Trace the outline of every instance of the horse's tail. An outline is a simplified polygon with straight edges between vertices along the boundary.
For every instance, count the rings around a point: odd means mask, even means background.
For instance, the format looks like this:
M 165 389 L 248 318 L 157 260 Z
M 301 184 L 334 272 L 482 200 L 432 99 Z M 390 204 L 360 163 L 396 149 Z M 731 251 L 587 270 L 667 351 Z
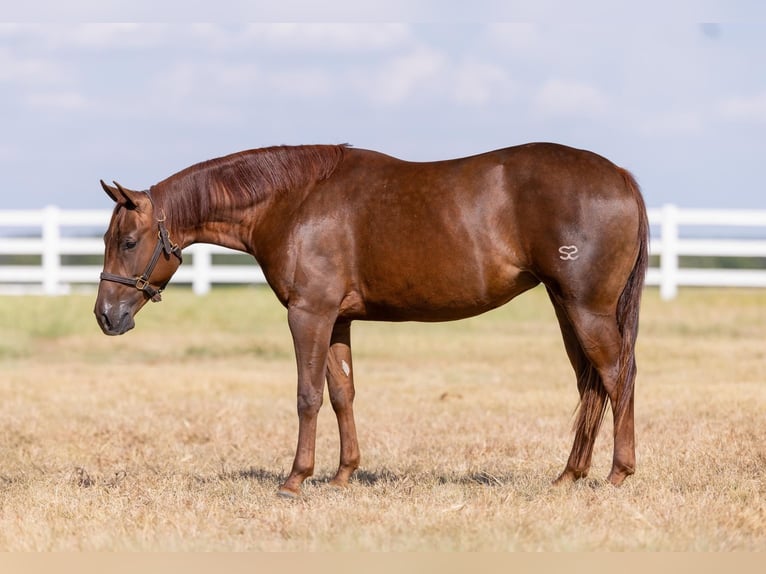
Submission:
M 649 261 L 649 223 L 645 204 L 638 184 L 633 176 L 627 170 L 620 168 L 620 172 L 624 179 L 626 187 L 630 190 L 636 202 L 638 211 L 638 252 L 634 266 L 618 302 L 617 311 L 617 320 L 622 338 L 622 344 L 620 352 L 620 368 L 617 387 L 618 397 L 615 407 L 614 420 L 616 426 L 632 404 L 636 374 L 635 347 L 638 330 L 640 302 Z
M 635 347 L 638 329 L 639 308 L 648 262 L 649 225 L 645 204 L 638 185 L 633 176 L 626 170 L 619 168 L 626 186 L 636 201 L 638 213 L 638 230 L 637 234 L 638 250 L 633 268 L 619 298 L 616 313 L 617 324 L 622 338 L 619 359 L 619 371 L 617 383 L 617 399 L 613 413 L 614 424 L 617 426 L 632 404 L 636 374 Z M 608 396 L 597 369 L 585 359 L 578 373 L 578 385 L 581 396 L 577 417 L 574 425 L 575 439 L 573 450 L 580 462 L 589 461 L 594 444 L 608 405 Z

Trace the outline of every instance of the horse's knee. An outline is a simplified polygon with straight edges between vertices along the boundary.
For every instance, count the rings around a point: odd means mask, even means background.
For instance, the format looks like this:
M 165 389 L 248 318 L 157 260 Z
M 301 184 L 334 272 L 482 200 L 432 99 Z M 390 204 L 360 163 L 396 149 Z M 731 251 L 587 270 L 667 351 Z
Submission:
M 316 416 L 318 413 L 323 403 L 323 394 L 312 389 L 311 389 L 306 391 L 299 391 L 297 397 L 297 409 L 300 416 Z

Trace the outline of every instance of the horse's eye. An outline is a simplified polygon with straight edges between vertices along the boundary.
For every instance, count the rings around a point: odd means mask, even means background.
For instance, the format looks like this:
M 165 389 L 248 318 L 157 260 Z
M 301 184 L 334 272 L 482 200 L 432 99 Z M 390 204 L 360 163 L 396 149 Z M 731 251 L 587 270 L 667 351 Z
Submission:
M 126 239 L 124 242 L 124 249 L 129 250 L 130 250 L 136 247 L 136 241 L 131 239 Z

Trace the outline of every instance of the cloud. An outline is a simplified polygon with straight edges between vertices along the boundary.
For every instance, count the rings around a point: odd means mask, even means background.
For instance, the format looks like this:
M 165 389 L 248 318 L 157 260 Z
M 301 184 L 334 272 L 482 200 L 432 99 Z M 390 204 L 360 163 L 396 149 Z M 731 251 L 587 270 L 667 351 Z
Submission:
M 16 161 L 20 159 L 20 154 L 17 148 L 8 144 L 0 143 L 0 161 L 5 162 L 11 162 Z
M 86 99 L 82 94 L 72 91 L 52 91 L 50 92 L 39 92 L 28 94 L 25 99 L 25 103 L 30 107 L 44 109 L 54 111 L 66 111 L 70 112 L 84 109 L 89 105 Z
M 328 54 L 349 52 L 362 53 L 389 51 L 410 43 L 413 35 L 408 25 L 401 23 L 311 23 L 307 22 L 287 23 L 266 23 L 260 22 L 243 25 L 229 25 L 214 23 L 200 23 L 170 28 L 179 36 L 186 35 L 202 45 L 207 50 L 231 52 L 251 48 L 273 51 L 283 54 L 307 53 L 314 54 Z
M 13 41 L 20 45 L 34 46 L 36 51 L 56 52 L 66 48 L 77 48 L 95 50 L 115 48 L 149 48 L 172 41 L 168 38 L 170 27 L 164 24 L 87 22 L 89 23 L 38 23 L 12 24 L 0 23 L 0 36 Z
M 123 1 L 85 0 L 35 0 L 31 2 L 12 2 L 3 7 L 3 17 L 13 21 L 38 21 L 42 18 L 58 21 L 106 21 L 171 22 L 175 21 L 196 22 L 239 21 L 289 22 L 296 21 L 387 21 L 391 22 L 408 21 L 425 21 L 434 18 L 435 13 L 440 19 L 445 17 L 452 21 L 461 21 L 475 16 L 474 4 L 445 3 L 434 0 L 388 0 L 384 2 L 360 2 L 356 0 L 335 0 L 331 2 L 312 2 L 305 0 L 282 0 L 275 2 L 254 2 L 250 0 L 218 0 L 214 2 L 190 2 L 186 0 L 139 0 Z M 488 0 L 490 9 L 494 4 L 505 5 L 497 0 Z M 485 18 L 492 18 L 496 11 L 491 9 Z
M 279 94 L 290 97 L 303 98 L 313 98 L 329 96 L 334 93 L 335 83 L 330 75 L 322 70 L 314 68 L 296 68 L 288 70 L 275 72 L 265 79 L 267 87 Z
M 260 90 L 265 91 L 262 74 L 256 65 L 248 63 L 228 63 L 214 58 L 200 61 L 188 60 L 176 63 L 167 68 L 162 68 L 150 82 L 146 102 L 139 101 L 131 104 L 133 113 L 142 115 L 151 114 L 156 116 L 187 120 L 192 117 L 197 121 L 218 121 L 235 119 L 242 111 L 242 106 Z
M 33 85 L 49 85 L 64 81 L 71 75 L 68 69 L 59 63 L 49 59 L 34 57 L 23 57 L 7 49 L 0 48 L 0 83 L 4 82 L 26 86 Z
M 544 46 L 544 42 L 540 32 L 539 25 L 533 23 L 521 22 L 515 23 L 497 23 L 488 25 L 486 35 L 491 45 L 507 52 L 528 56 L 539 54 Z
M 252 24 L 246 28 L 246 35 L 250 38 L 282 51 L 319 51 L 324 52 L 343 51 L 382 51 L 401 46 L 411 40 L 412 36 L 408 25 L 397 23 L 278 23 L 276 24 Z
M 493 100 L 508 96 L 514 92 L 514 86 L 506 72 L 502 67 L 486 62 L 471 59 L 462 62 L 454 72 L 454 98 L 458 103 L 472 105 L 483 105 Z
M 609 99 L 603 92 L 593 85 L 573 80 L 551 79 L 546 82 L 534 97 L 533 105 L 537 112 L 544 116 L 553 117 L 596 117 L 604 115 L 609 106 Z
M 635 125 L 636 130 L 643 135 L 664 137 L 698 135 L 703 133 L 704 127 L 703 116 L 698 110 L 692 109 L 676 110 L 666 112 L 657 112 L 652 114 L 648 117 L 644 117 L 640 122 Z
M 731 97 L 723 101 L 720 106 L 720 110 L 723 117 L 732 120 L 747 122 L 751 122 L 766 123 L 766 90 L 750 96 L 743 96 Z
M 446 56 L 441 52 L 426 46 L 419 46 L 414 50 L 401 56 L 397 56 L 384 63 L 371 77 L 364 71 L 357 80 L 359 90 L 373 102 L 387 104 L 397 104 L 416 96 L 418 92 L 433 87 L 434 82 L 438 79 L 445 68 L 447 63 Z
M 151 48 L 168 41 L 167 35 L 168 25 L 159 24 L 120 23 L 85 23 L 63 28 L 60 40 L 70 45 L 94 49 L 119 48 Z
M 150 105 L 133 109 L 136 114 L 151 114 L 162 118 L 169 117 L 186 120 L 217 122 L 241 121 L 257 110 L 273 108 L 275 101 L 303 101 L 329 97 L 336 93 L 338 87 L 333 75 L 321 68 L 308 66 L 292 67 L 267 67 L 267 63 L 236 62 L 221 58 L 209 58 L 202 60 L 186 60 L 161 69 L 150 82 L 148 90 Z

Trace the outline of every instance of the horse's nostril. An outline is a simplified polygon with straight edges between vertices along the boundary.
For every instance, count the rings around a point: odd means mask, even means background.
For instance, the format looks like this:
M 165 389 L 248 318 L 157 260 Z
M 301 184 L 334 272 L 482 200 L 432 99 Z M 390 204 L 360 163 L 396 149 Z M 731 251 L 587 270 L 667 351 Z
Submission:
M 110 320 L 107 314 L 105 313 L 101 313 L 100 318 L 102 326 L 107 329 L 111 329 L 112 325 Z
M 128 311 L 124 311 L 120 317 L 118 325 L 119 329 L 123 332 L 128 330 L 130 327 L 131 319 L 131 315 Z

